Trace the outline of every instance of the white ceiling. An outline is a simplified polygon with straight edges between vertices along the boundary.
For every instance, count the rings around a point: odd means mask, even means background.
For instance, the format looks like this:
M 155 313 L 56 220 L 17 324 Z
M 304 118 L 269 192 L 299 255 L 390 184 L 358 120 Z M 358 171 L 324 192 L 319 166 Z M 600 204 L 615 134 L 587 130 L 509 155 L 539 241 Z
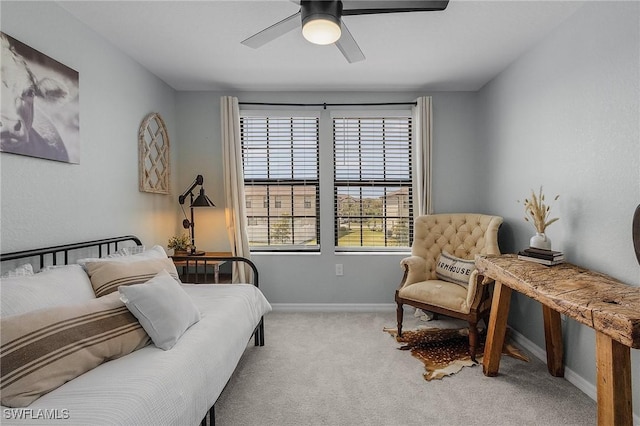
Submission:
M 58 4 L 177 90 L 310 91 L 412 91 L 437 90 L 477 91 L 518 57 L 542 39 L 584 3 L 575 1 L 485 1 L 451 0 L 445 11 L 344 17 L 345 22 L 366 56 L 366 61 L 349 64 L 334 45 L 318 46 L 306 41 L 297 29 L 255 50 L 240 44 L 242 40 L 298 11 L 299 5 L 287 0 L 267 0 L 257 1 L 238 0 L 234 1 L 63 1 Z

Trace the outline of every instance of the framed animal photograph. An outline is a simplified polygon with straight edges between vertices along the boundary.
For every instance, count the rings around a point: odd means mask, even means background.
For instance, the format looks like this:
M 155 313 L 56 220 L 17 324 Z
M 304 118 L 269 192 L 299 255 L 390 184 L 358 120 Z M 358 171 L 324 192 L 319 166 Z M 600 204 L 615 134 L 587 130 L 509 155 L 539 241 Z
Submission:
M 1 102 L 0 111 L 0 151 L 10 153 L 76 164 L 80 163 L 79 119 L 79 73 L 55 60 L 0 31 L 1 48 L 0 93 Z

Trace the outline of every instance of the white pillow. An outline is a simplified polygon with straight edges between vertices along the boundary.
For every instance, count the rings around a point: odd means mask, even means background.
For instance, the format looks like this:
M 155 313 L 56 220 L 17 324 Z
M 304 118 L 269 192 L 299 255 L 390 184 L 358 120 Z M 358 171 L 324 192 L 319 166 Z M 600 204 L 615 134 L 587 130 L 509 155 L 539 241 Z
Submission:
M 190 297 L 167 271 L 163 270 L 153 278 L 145 283 L 118 287 L 122 300 L 130 311 L 139 321 L 156 346 L 164 350 L 171 349 L 188 328 L 200 320 L 200 313 Z
M 163 247 L 158 245 L 154 245 L 151 249 L 146 250 L 141 253 L 129 255 L 117 256 L 113 257 L 95 258 L 86 258 L 80 259 L 76 262 L 83 266 L 89 262 L 103 262 L 107 261 L 112 262 L 119 262 L 128 263 L 140 261 L 145 260 L 151 258 L 168 258 L 168 257 Z
M 23 264 L 13 269 L 6 271 L 2 272 L 1 278 L 12 277 L 26 276 L 35 274 L 34 273 L 32 264 Z
M 66 265 L 57 268 L 26 276 L 4 278 L 0 279 L 0 317 L 4 317 L 28 312 L 38 309 L 82 303 L 96 298 L 89 277 L 83 268 L 78 265 Z
M 470 276 L 475 268 L 475 262 L 476 261 L 458 258 L 444 251 L 443 251 L 437 261 L 436 271 L 436 275 L 439 279 L 461 285 L 466 288 L 468 287 Z
M 139 245 L 141 246 L 136 245 L 136 246 L 123 247 L 109 255 L 105 257 L 109 258 L 127 256 L 129 256 L 143 253 L 146 249 L 144 245 Z

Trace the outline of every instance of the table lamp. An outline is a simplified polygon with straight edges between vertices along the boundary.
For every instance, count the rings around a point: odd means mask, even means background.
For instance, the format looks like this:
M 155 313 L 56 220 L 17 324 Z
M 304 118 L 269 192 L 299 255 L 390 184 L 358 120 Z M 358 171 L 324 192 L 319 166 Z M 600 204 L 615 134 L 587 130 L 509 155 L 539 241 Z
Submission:
M 195 244 L 194 217 L 194 207 L 216 207 L 213 203 L 206 195 L 203 186 L 203 175 L 198 175 L 191 185 L 183 194 L 179 196 L 179 202 L 181 206 L 183 206 L 188 195 L 190 198 L 190 220 L 186 218 L 186 214 L 183 207 L 182 209 L 186 219 L 183 220 L 183 227 L 186 229 L 190 229 L 191 245 L 189 252 L 189 256 L 197 256 L 204 255 L 205 251 L 197 251 Z M 199 185 L 200 187 L 199 195 L 194 200 L 194 189 Z

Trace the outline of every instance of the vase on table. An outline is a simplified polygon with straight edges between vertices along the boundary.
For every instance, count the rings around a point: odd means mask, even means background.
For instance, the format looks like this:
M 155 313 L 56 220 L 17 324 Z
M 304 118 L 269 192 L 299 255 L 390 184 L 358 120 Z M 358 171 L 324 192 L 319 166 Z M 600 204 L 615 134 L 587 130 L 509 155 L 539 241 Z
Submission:
M 544 233 L 537 232 L 530 240 L 530 247 L 538 248 L 540 249 L 551 250 L 551 241 L 549 237 Z
M 182 250 L 174 249 L 174 256 L 186 256 L 188 255 L 188 251 L 186 250 Z

